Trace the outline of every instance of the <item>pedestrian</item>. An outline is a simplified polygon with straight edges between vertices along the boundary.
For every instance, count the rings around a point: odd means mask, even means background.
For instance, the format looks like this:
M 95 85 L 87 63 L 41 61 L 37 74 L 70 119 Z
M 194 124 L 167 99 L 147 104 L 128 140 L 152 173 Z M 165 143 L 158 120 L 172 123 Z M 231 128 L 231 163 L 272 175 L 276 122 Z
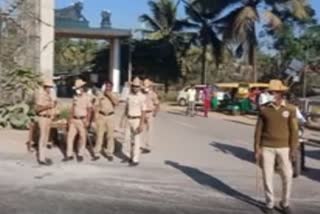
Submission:
M 141 146 L 141 137 L 143 130 L 144 126 L 146 106 L 145 103 L 145 96 L 141 92 L 141 82 L 139 78 L 135 78 L 132 82 L 131 87 L 131 91 L 127 98 L 124 116 L 127 118 L 127 124 L 125 128 L 125 135 L 124 152 L 128 159 L 130 166 L 135 166 L 139 165 L 139 161 L 141 150 L 140 152 Z
M 278 165 L 277 169 L 279 169 L 282 181 L 282 199 L 280 203 L 280 206 L 285 214 L 291 214 L 290 204 L 290 200 L 293 172 L 291 161 L 295 160 L 298 143 L 298 127 L 296 115 L 296 108 L 293 106 L 286 103 L 284 97 L 284 93 L 289 89 L 279 80 L 270 80 L 269 91 L 274 97 L 273 101 L 261 108 L 255 131 L 255 143 L 254 148 L 255 152 L 255 156 L 257 163 L 261 163 L 263 175 L 263 179 L 266 199 L 266 206 L 267 208 L 266 213 L 273 213 L 275 203 L 274 199 L 273 182 L 273 177 L 275 170 L 275 164 Z
M 212 93 L 211 89 L 209 85 L 207 85 L 203 90 L 203 105 L 204 113 L 204 117 L 208 117 L 208 112 L 210 111 L 211 107 L 211 103 Z
M 145 79 L 143 83 L 143 92 L 145 96 L 146 113 L 145 118 L 145 126 L 143 134 L 143 150 L 142 148 L 143 153 L 150 153 L 151 151 L 153 141 L 152 137 L 154 133 L 153 134 L 154 126 L 154 119 L 156 116 L 159 110 L 159 104 L 160 104 L 157 93 L 153 90 L 153 84 L 149 79 Z
M 86 94 L 84 88 L 87 83 L 82 80 L 78 78 L 75 82 L 73 89 L 75 91 L 75 95 L 73 99 L 73 102 L 70 115 L 68 122 L 67 148 L 66 157 L 62 160 L 65 162 L 73 160 L 74 158 L 73 154 L 74 150 L 75 137 L 78 135 L 79 136 L 77 150 L 77 158 L 78 162 L 83 162 L 83 155 L 87 141 L 87 137 L 89 125 L 91 120 L 92 110 L 92 104 L 90 96 Z
M 187 108 L 186 115 L 189 116 L 193 117 L 195 115 L 195 111 L 196 101 L 197 92 L 195 88 L 195 85 L 193 84 L 192 83 L 190 87 L 187 91 Z
M 118 99 L 116 95 L 112 91 L 113 87 L 113 83 L 107 80 L 104 85 L 105 85 L 105 90 L 102 95 L 98 97 L 95 106 L 95 111 L 96 133 L 96 143 L 94 149 L 94 155 L 93 160 L 97 160 L 100 158 L 99 155 L 100 153 L 104 156 L 110 161 L 113 161 L 114 157 L 115 142 L 114 141 L 114 128 L 115 120 L 114 116 L 115 112 L 115 108 L 118 104 Z M 107 140 L 107 144 L 104 143 L 105 135 Z
M 52 160 L 48 158 L 46 158 L 46 153 L 47 145 L 49 140 L 51 124 L 55 112 L 54 111 L 56 104 L 54 99 L 53 99 L 51 91 L 54 86 L 53 80 L 51 79 L 45 79 L 42 84 L 42 87 L 36 92 L 35 101 L 36 106 L 35 109 L 38 118 L 37 119 L 40 134 L 40 138 L 38 144 L 38 161 L 40 165 L 44 165 L 48 166 L 52 165 Z

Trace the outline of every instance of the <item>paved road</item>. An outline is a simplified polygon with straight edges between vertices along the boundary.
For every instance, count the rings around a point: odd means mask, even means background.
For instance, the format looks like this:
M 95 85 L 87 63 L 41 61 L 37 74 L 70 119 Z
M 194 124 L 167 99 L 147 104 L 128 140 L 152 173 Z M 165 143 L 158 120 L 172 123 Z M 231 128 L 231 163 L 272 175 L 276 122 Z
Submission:
M 198 117 L 192 118 L 185 118 L 178 110 L 170 113 L 162 112 L 157 119 L 156 123 L 157 131 L 155 137 L 155 145 L 153 153 L 142 157 L 141 164 L 138 168 L 130 168 L 123 164 L 117 158 L 113 163 L 109 163 L 105 160 L 95 163 L 87 160 L 82 164 L 73 163 L 65 164 L 60 163 L 61 156 L 57 149 L 50 152 L 56 164 L 52 167 L 40 167 L 35 164 L 33 158 L 30 154 L 18 153 L 0 153 L 0 214 L 76 214 L 153 213 L 157 214 L 168 213 L 222 213 L 263 213 L 260 208 L 263 200 L 262 188 L 260 182 L 256 186 L 256 168 L 251 158 L 252 139 L 253 127 L 216 118 L 207 119 Z M 293 205 L 297 213 L 314 214 L 319 213 L 320 205 L 320 148 L 314 147 L 308 147 L 308 156 L 307 163 L 310 170 L 304 175 L 294 181 Z M 26 133 L 13 134 L 9 132 L 0 132 L 3 139 L 21 139 Z M 276 186 L 280 186 L 278 177 Z

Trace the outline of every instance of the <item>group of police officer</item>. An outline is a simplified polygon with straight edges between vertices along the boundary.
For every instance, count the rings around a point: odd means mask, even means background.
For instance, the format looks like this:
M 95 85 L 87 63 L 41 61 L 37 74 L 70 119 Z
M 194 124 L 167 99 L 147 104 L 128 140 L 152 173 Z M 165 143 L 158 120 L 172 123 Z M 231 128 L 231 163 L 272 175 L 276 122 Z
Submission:
M 94 97 L 85 91 L 86 82 L 78 78 L 75 82 L 73 89 L 75 93 L 69 117 L 67 123 L 67 138 L 65 156 L 62 161 L 67 162 L 75 159 L 79 162 L 84 161 L 84 154 L 88 139 L 88 131 L 93 127 L 92 124 L 95 124 L 94 128 L 96 137 L 95 144 L 91 145 L 93 149 L 92 160 L 95 161 L 100 160 L 100 155 L 113 162 L 115 149 L 115 138 L 114 133 L 116 125 L 115 110 L 120 104 L 118 96 L 112 92 L 113 86 L 112 82 L 106 81 L 102 89 L 101 93 Z M 122 161 L 129 163 L 130 166 L 138 166 L 141 152 L 146 153 L 150 153 L 151 149 L 153 126 L 153 121 L 159 109 L 159 100 L 157 95 L 153 89 L 153 83 L 148 79 L 142 81 L 138 78 L 134 78 L 130 85 L 130 91 L 124 100 L 124 112 L 122 117 L 120 127 L 125 129 L 125 134 L 123 146 L 123 152 L 127 158 Z M 45 78 L 42 85 L 35 94 L 35 110 L 37 114 L 37 120 L 40 136 L 38 144 L 38 161 L 40 165 L 51 166 L 53 161 L 47 157 L 46 152 L 52 121 L 56 114 L 57 98 L 51 93 L 54 85 L 53 79 Z M 77 150 L 74 149 L 77 142 Z

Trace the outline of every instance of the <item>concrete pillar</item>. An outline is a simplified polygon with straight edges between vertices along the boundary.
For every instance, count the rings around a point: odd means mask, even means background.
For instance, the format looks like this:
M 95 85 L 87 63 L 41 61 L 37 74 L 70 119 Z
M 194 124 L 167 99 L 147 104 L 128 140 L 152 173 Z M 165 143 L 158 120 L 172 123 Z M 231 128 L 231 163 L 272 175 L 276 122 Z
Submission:
M 54 72 L 54 41 L 55 37 L 54 26 L 54 0 L 40 0 L 40 55 L 40 72 L 44 74 L 45 76 L 52 77 Z
M 112 81 L 114 85 L 113 90 L 118 93 L 120 92 L 120 68 L 121 64 L 120 59 L 120 53 L 121 49 L 120 44 L 120 40 L 116 38 L 117 39 L 113 39 L 110 43 L 110 75 L 109 77 L 111 81 Z

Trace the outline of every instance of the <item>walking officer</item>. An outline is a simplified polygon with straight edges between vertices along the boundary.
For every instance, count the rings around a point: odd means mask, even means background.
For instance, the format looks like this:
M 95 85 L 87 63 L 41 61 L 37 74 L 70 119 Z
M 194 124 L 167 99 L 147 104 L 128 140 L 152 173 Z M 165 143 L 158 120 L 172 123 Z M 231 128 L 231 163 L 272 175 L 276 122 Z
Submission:
M 92 105 L 91 98 L 85 93 L 84 86 L 87 84 L 82 79 L 77 79 L 73 88 L 75 91 L 75 95 L 73 99 L 73 103 L 68 123 L 67 147 L 66 157 L 62 161 L 70 161 L 74 159 L 73 155 L 74 149 L 74 143 L 76 135 L 80 136 L 79 137 L 77 154 L 77 158 L 78 162 L 83 162 L 83 155 L 85 148 L 87 140 L 87 129 L 89 126 L 91 120 L 92 110 Z
M 291 212 L 289 200 L 290 200 L 293 172 L 291 161 L 294 161 L 297 150 L 298 142 L 298 127 L 296 115 L 296 108 L 293 106 L 286 103 L 284 99 L 284 94 L 288 88 L 282 84 L 281 80 L 271 80 L 270 83 L 269 90 L 274 99 L 271 102 L 261 108 L 260 114 L 257 122 L 255 134 L 255 144 L 254 148 L 255 152 L 255 157 L 257 161 L 261 161 L 267 209 L 265 213 L 272 214 L 275 204 L 274 200 L 273 179 L 275 168 L 275 164 L 277 163 L 280 173 L 282 181 L 282 199 L 280 203 L 280 206 L 285 214 L 290 214 Z
M 114 116 L 115 112 L 115 108 L 118 104 L 118 99 L 115 94 L 112 93 L 113 83 L 109 81 L 106 81 L 104 90 L 103 95 L 97 98 L 95 108 L 96 130 L 96 144 L 94 148 L 94 156 L 93 160 L 97 160 L 100 158 L 99 155 L 100 151 L 109 161 L 113 161 L 114 150 L 115 146 L 114 141 L 114 126 L 115 120 Z M 105 134 L 107 139 L 107 147 L 105 152 L 105 146 L 104 142 Z
M 35 108 L 38 118 L 38 124 L 40 131 L 40 137 L 38 145 L 38 161 L 40 165 L 48 165 L 46 166 L 52 165 L 52 160 L 48 158 L 46 158 L 46 148 L 48 143 L 50 132 L 50 128 L 52 120 L 54 116 L 54 110 L 56 105 L 55 101 L 51 95 L 51 91 L 54 86 L 53 80 L 51 79 L 45 79 L 43 82 L 42 87 L 36 92 L 35 99 L 36 106 Z
M 139 78 L 135 78 L 131 85 L 131 90 L 126 102 L 125 112 L 125 116 L 127 119 L 127 124 L 125 130 L 125 136 L 124 151 L 125 155 L 129 158 L 129 166 L 136 166 L 139 164 L 139 160 L 141 151 L 141 137 L 143 130 L 144 126 L 146 106 L 145 103 L 145 96 L 141 92 L 141 82 Z
M 143 83 L 143 92 L 145 96 L 146 113 L 145 116 L 145 126 L 143 134 L 143 150 L 142 148 L 143 153 L 150 153 L 151 151 L 152 138 L 154 125 L 154 119 L 156 116 L 159 110 L 159 101 L 158 96 L 153 89 L 153 84 L 149 79 L 145 79 Z

